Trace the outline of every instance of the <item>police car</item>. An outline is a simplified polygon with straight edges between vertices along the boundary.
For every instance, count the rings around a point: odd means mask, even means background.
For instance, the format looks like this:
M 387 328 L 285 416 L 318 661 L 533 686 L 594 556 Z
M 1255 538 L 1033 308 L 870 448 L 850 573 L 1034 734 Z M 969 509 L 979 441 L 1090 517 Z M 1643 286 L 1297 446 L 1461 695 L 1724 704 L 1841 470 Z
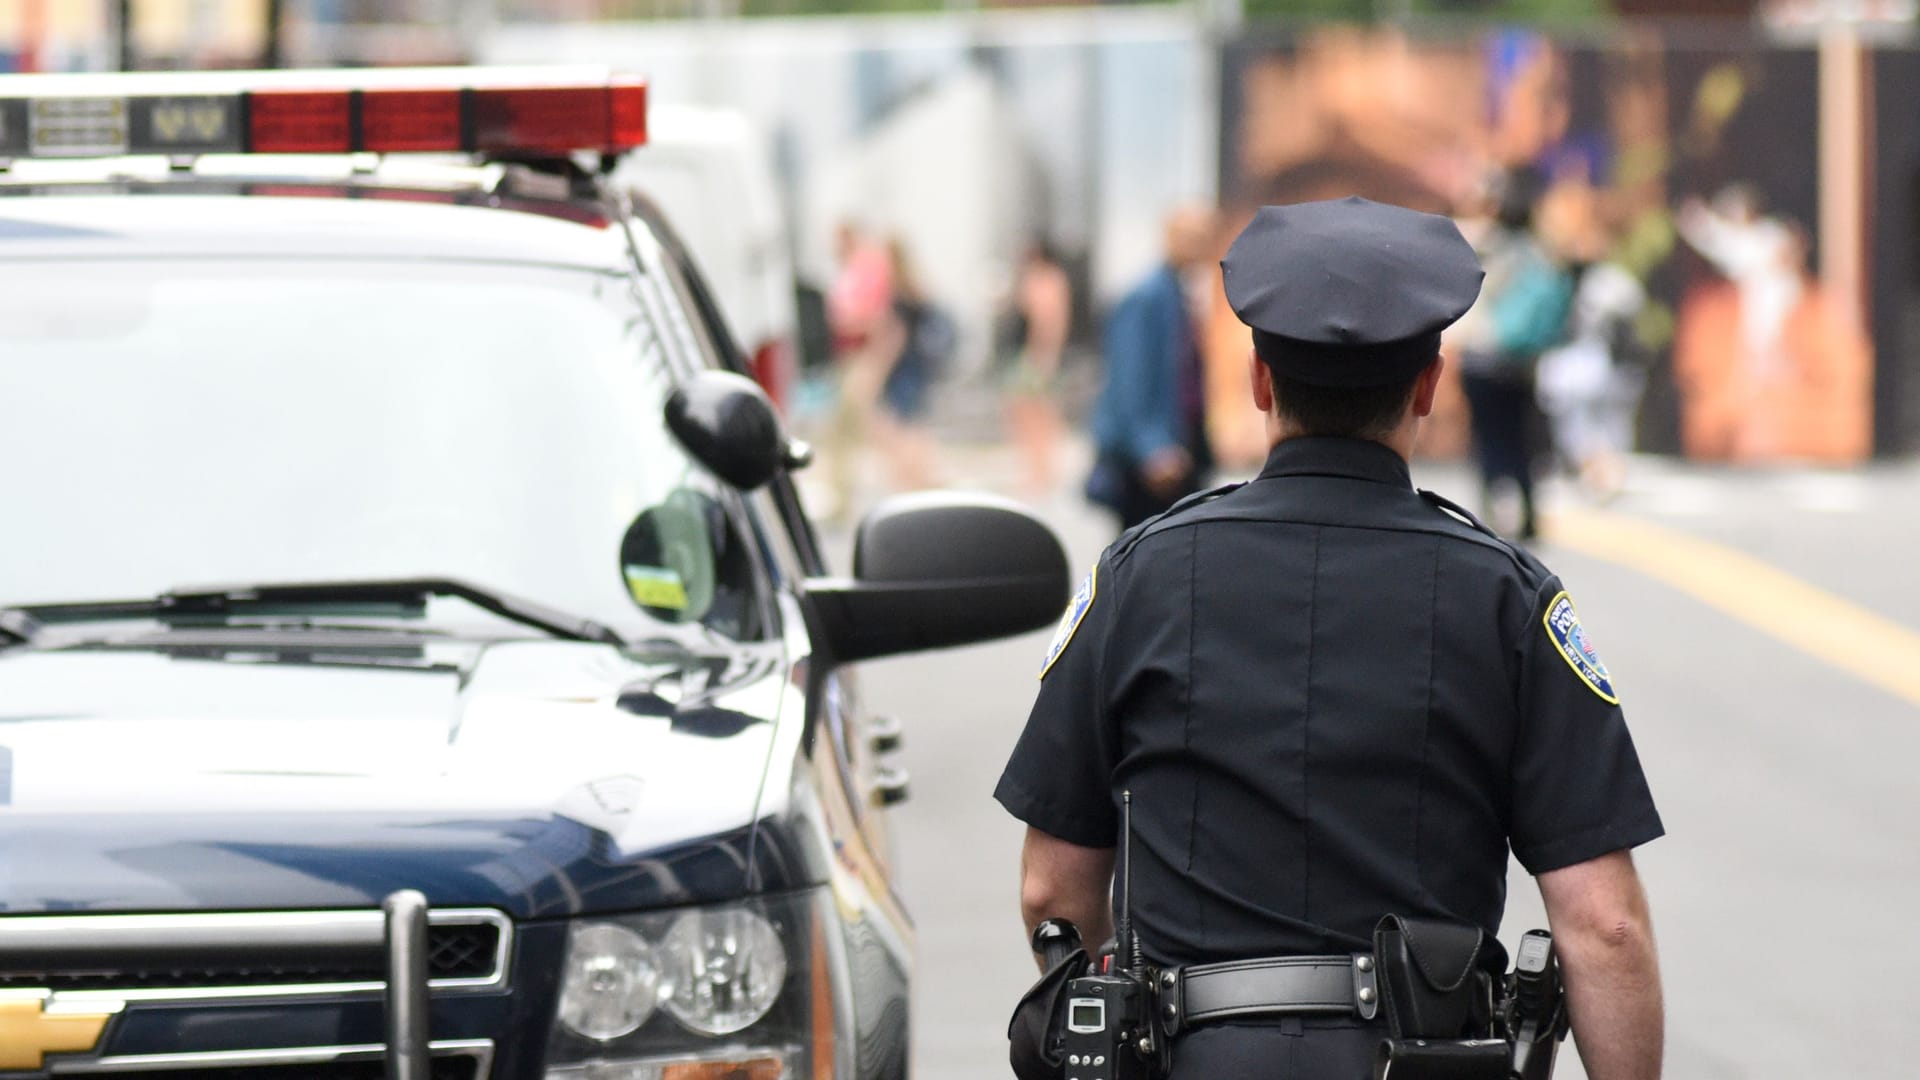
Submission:
M 1045 525 L 985 496 L 917 495 L 882 505 L 859 526 L 850 576 L 833 576 L 789 477 L 808 459 L 753 381 L 689 258 L 657 213 L 604 179 L 645 141 L 645 84 L 600 72 L 466 70 L 0 78 L 0 819 L 0 1075 L 280 1078 L 798 1080 L 906 1075 L 911 929 L 890 884 L 885 806 L 905 795 L 905 776 L 875 760 L 898 736 L 861 713 L 849 666 L 868 658 L 990 639 L 1050 623 L 1067 599 L 1065 556 Z

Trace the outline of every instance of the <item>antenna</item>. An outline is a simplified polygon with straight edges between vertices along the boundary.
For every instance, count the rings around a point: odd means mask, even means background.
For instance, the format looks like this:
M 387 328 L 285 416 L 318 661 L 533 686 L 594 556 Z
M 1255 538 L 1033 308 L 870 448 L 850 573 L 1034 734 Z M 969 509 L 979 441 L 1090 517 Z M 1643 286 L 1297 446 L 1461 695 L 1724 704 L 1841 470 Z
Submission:
M 1131 790 L 1123 790 L 1123 860 L 1120 884 L 1120 900 L 1115 939 L 1116 962 L 1125 961 L 1134 977 L 1143 979 L 1145 969 L 1140 947 L 1131 925 L 1130 910 L 1132 849 Z

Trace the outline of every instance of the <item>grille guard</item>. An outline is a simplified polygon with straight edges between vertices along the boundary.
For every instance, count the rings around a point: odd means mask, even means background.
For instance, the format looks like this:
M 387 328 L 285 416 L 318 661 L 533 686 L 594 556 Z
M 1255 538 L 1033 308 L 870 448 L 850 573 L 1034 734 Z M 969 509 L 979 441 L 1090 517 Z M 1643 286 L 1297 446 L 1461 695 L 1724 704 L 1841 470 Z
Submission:
M 386 1035 L 386 1074 L 389 1080 L 430 1080 L 429 993 L 427 967 L 428 904 L 424 895 L 416 890 L 399 890 L 387 896 L 383 902 L 387 972 L 385 1029 Z

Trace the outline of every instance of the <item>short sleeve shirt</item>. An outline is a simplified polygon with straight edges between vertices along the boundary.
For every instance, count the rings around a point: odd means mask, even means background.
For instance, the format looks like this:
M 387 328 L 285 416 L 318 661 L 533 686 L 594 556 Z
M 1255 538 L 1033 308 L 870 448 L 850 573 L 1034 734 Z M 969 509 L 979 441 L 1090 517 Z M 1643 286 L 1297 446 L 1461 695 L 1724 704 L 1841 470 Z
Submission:
M 1075 597 L 1048 655 L 1038 698 L 994 795 L 1014 816 L 1055 837 L 1091 848 L 1118 844 L 1120 791 L 1133 792 L 1133 918 L 1149 956 L 1164 964 L 1364 950 L 1377 919 L 1389 913 L 1454 919 L 1497 931 L 1503 913 L 1508 849 L 1535 875 L 1650 841 L 1664 833 L 1609 674 L 1561 581 L 1537 561 L 1413 490 L 1405 462 L 1388 447 L 1359 439 L 1297 438 L 1278 444 L 1258 480 L 1141 525 L 1108 548 Z

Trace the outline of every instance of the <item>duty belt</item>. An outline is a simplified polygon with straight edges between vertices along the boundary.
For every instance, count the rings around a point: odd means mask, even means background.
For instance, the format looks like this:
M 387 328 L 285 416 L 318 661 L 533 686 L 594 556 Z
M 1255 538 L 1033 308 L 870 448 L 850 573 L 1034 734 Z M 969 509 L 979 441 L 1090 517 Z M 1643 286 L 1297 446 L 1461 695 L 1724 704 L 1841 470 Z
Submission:
M 1370 953 L 1343 955 L 1275 957 L 1165 969 L 1158 978 L 1159 1022 L 1168 1037 L 1197 1024 L 1253 1017 L 1320 1015 L 1329 1016 L 1348 1015 L 1371 1021 L 1377 1014 L 1379 999 L 1376 963 Z

